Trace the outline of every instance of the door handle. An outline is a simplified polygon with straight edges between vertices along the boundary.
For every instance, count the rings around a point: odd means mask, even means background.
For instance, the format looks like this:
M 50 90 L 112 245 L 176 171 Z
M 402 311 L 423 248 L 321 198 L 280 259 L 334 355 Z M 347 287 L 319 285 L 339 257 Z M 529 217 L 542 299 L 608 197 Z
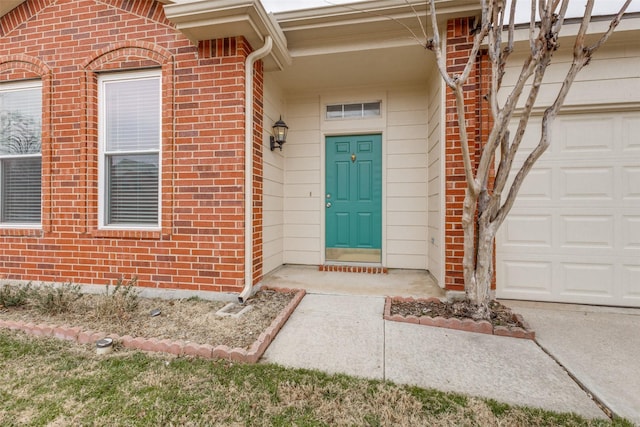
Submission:
M 326 205 L 327 208 L 330 208 L 332 206 L 331 202 L 327 202 Z

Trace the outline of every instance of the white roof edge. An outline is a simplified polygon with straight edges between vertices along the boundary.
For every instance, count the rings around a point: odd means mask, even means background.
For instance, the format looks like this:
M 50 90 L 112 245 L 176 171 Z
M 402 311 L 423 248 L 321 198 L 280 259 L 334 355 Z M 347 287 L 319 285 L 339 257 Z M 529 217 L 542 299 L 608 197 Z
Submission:
M 287 40 L 278 23 L 272 15 L 268 14 L 259 0 L 202 0 L 184 3 L 169 4 L 164 6 L 166 17 L 182 32 L 191 40 L 195 42 L 203 40 L 225 37 L 244 36 L 255 50 L 261 46 L 267 36 L 271 36 L 274 44 L 273 49 L 269 57 L 265 58 L 265 62 L 269 69 L 282 69 L 286 66 L 290 65 L 292 60 L 287 48 Z
M 334 21 L 340 21 L 361 20 L 363 16 L 381 19 L 388 19 L 398 14 L 412 13 L 414 9 L 419 12 L 423 12 L 427 6 L 425 0 L 409 0 L 401 2 L 397 0 L 371 0 L 373 1 L 351 3 L 280 12 L 274 14 L 280 24 L 289 26 L 298 23 L 306 22 L 310 24 L 315 21 L 320 22 L 329 20 Z M 480 10 L 478 0 L 436 0 L 436 10 L 443 15 L 458 14 L 463 11 L 470 13 Z
M 632 12 L 624 15 L 622 19 L 614 31 L 614 34 L 620 34 L 640 30 L 640 12 Z M 609 28 L 611 21 L 615 15 L 600 15 L 592 18 L 587 34 L 592 35 L 604 34 Z M 562 30 L 560 32 L 560 39 L 576 36 L 581 22 L 581 18 L 569 18 L 565 20 Z M 526 24 L 521 24 L 515 29 L 514 42 L 529 41 L 529 26 Z

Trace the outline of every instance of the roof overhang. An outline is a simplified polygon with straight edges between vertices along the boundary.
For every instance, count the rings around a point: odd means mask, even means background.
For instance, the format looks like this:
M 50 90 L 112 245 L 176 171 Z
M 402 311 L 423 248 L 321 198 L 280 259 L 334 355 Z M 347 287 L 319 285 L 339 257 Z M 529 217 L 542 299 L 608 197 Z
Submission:
M 632 41 L 637 39 L 640 28 L 640 12 L 628 12 L 624 14 L 622 19 L 614 31 L 607 43 L 618 42 Z M 604 34 L 609 28 L 611 22 L 614 17 L 613 15 L 601 15 L 592 17 L 587 34 L 587 43 L 591 43 L 591 39 L 595 40 L 598 37 Z M 574 39 L 579 30 L 582 18 L 567 18 L 560 33 L 560 40 L 568 38 Z M 519 24 L 514 33 L 514 41 L 517 43 L 528 43 L 529 39 L 529 24 Z
M 293 57 L 374 49 L 417 45 L 426 43 L 425 30 L 430 32 L 431 20 L 428 16 L 427 3 L 423 0 L 372 0 L 364 2 L 277 13 L 275 17 L 287 37 L 289 49 Z M 479 2 L 475 0 L 439 0 L 435 3 L 441 32 L 447 20 L 456 17 L 479 15 Z
M 23 2 L 26 0 L 3 0 L 1 1 L 0 2 L 0 16 L 3 16 Z
M 194 42 L 229 37 L 244 36 L 254 49 L 261 48 L 267 36 L 271 36 L 273 43 L 273 48 L 270 54 L 264 59 L 265 69 L 269 71 L 281 70 L 292 62 L 287 46 L 287 39 L 272 15 L 267 13 L 259 0 L 198 0 L 173 4 L 164 6 L 166 16 L 176 27 L 180 31 Z

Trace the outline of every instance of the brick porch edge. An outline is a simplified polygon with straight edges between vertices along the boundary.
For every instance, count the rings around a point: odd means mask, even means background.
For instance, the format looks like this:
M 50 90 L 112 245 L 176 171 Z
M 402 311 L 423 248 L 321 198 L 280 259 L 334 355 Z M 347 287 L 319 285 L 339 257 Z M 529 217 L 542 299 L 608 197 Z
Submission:
M 445 318 L 440 316 L 433 318 L 429 316 L 412 316 L 391 315 L 391 306 L 393 301 L 406 302 L 442 302 L 437 298 L 419 299 L 400 297 L 386 297 L 385 301 L 384 316 L 385 320 L 409 323 L 430 326 L 454 329 L 463 331 L 480 333 L 517 338 L 521 338 L 535 340 L 535 333 L 519 314 L 513 314 L 516 318 L 525 328 L 516 327 L 494 326 L 487 320 L 477 321 L 470 319 Z
M 296 290 L 270 287 L 264 288 L 280 292 L 296 292 L 295 296 L 253 343 L 248 350 L 243 348 L 231 348 L 225 345 L 214 346 L 207 344 L 200 344 L 177 340 L 134 337 L 127 335 L 123 336 L 88 330 L 83 330 L 78 327 L 61 326 L 0 320 L 0 328 L 12 330 L 19 330 L 31 335 L 51 337 L 83 344 L 92 344 L 105 337 L 109 337 L 126 348 L 145 351 L 194 356 L 210 359 L 224 359 L 240 363 L 256 363 L 264 353 L 282 327 L 305 295 L 305 290 Z

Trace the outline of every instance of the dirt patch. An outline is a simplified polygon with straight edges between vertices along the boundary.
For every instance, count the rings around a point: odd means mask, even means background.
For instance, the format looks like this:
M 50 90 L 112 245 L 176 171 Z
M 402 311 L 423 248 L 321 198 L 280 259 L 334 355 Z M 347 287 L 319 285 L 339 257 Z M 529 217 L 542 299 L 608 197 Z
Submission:
M 473 319 L 473 306 L 467 301 L 444 302 L 432 299 L 429 300 L 412 300 L 408 301 L 392 300 L 390 311 L 391 315 L 399 315 L 404 317 L 411 316 L 420 317 L 427 316 L 433 318 L 440 317 L 444 318 Z M 524 328 L 525 326 L 517 315 L 513 313 L 511 309 L 503 305 L 496 301 L 492 301 L 489 306 L 491 313 L 491 317 L 490 321 L 493 326 L 517 327 Z
M 135 337 L 154 338 L 214 345 L 225 345 L 231 348 L 247 349 L 286 307 L 295 296 L 295 292 L 282 292 L 271 290 L 261 290 L 244 303 L 253 307 L 238 317 L 229 316 L 221 317 L 215 313 L 225 306 L 228 302 L 210 301 L 194 298 L 173 300 L 138 298 L 136 308 L 118 316 L 98 315 L 104 297 L 100 295 L 84 294 L 72 304 L 68 311 L 55 314 L 43 314 L 29 305 L 8 308 L 0 306 L 0 320 L 74 327 L 79 327 L 83 330 L 101 331 L 107 334 L 129 335 Z M 160 310 L 160 315 L 151 315 L 154 310 Z

